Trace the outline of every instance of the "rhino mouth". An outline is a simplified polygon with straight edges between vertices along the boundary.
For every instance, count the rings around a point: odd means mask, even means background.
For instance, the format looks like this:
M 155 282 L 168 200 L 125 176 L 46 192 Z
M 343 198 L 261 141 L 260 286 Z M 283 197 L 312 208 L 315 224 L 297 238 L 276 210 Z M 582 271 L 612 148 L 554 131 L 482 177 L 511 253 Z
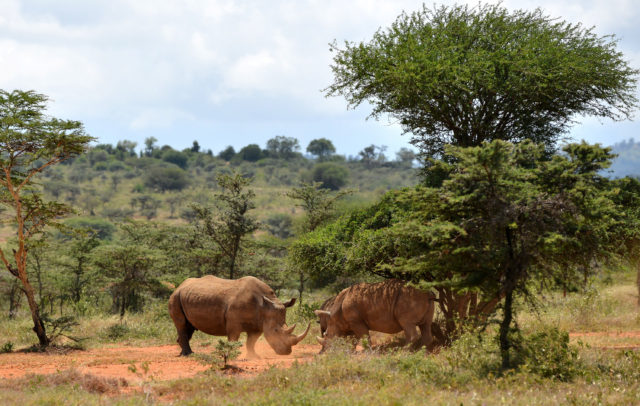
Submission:
M 301 334 L 296 336 L 292 334 L 295 325 L 290 327 L 282 326 L 282 333 L 285 334 L 269 335 L 265 334 L 265 337 L 275 352 L 279 355 L 288 355 L 292 353 L 292 347 L 296 345 L 306 337 L 312 324 L 310 322 L 305 331 Z

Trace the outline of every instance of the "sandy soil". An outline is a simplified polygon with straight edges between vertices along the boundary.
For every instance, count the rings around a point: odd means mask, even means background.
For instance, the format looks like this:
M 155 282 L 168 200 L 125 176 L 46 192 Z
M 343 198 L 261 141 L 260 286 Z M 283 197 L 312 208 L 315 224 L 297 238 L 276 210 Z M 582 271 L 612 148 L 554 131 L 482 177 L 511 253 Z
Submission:
M 179 357 L 180 348 L 176 345 L 146 347 L 126 347 L 91 349 L 84 351 L 70 351 L 66 353 L 51 351 L 44 353 L 18 353 L 0 354 L 0 379 L 19 378 L 28 374 L 50 374 L 70 369 L 103 377 L 122 378 L 131 383 L 153 380 L 158 381 L 191 377 L 209 368 L 193 357 Z M 273 366 L 288 367 L 295 362 L 309 362 L 320 350 L 320 346 L 299 344 L 293 348 L 292 354 L 285 356 L 279 356 L 261 339 L 256 345 L 256 352 L 261 355 L 261 359 L 247 359 L 246 350 L 243 345 L 241 356 L 230 364 L 237 367 L 233 372 L 241 376 L 251 376 Z M 194 351 L 198 353 L 209 354 L 213 351 L 212 347 L 194 346 Z

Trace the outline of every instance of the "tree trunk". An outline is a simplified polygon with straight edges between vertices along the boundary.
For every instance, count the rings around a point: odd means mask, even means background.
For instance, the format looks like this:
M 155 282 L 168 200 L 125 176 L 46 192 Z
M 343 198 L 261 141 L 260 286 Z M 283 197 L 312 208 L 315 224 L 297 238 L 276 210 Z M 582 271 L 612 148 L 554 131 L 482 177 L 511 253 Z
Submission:
M 229 279 L 234 279 L 235 273 L 235 265 L 239 250 L 240 250 L 240 238 L 236 237 L 233 244 L 231 252 L 230 262 L 230 275 Z
M 36 334 L 38 338 L 40 346 L 44 348 L 50 344 L 50 341 L 46 334 L 45 327 L 40 315 L 38 305 L 35 299 L 34 291 L 30 284 L 25 275 L 25 279 L 23 281 L 21 277 L 21 279 L 30 309 L 32 318 L 34 325 L 33 330 Z
M 502 362 L 502 370 L 510 369 L 510 357 L 509 352 L 510 346 L 509 333 L 512 320 L 513 290 L 509 289 L 506 294 L 505 299 L 503 320 L 500 325 L 499 339 L 500 345 L 500 350 Z
M 123 293 L 121 298 L 120 315 L 121 322 L 125 314 L 126 306 L 125 294 Z
M 638 261 L 637 265 L 636 263 L 637 271 L 637 281 L 638 295 L 638 299 L 637 303 L 639 307 L 640 305 L 640 261 Z
M 299 303 L 301 306 L 303 302 L 302 300 L 302 296 L 304 288 L 304 275 L 302 271 L 301 270 L 299 277 L 300 275 L 299 284 Z
M 14 280 L 11 285 L 11 288 L 9 292 L 9 310 L 8 319 L 15 319 L 17 311 L 20 305 L 21 293 L 20 287 L 19 287 L 18 283 Z

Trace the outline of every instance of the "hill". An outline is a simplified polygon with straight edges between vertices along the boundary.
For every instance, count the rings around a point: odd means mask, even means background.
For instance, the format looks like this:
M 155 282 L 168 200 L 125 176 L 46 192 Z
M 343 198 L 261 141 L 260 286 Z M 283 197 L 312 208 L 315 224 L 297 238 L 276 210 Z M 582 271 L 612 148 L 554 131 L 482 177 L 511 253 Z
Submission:
M 627 176 L 640 177 L 640 142 L 635 142 L 633 138 L 626 141 L 621 142 L 613 145 L 611 150 L 619 156 L 614 161 L 610 169 L 614 178 L 619 178 Z

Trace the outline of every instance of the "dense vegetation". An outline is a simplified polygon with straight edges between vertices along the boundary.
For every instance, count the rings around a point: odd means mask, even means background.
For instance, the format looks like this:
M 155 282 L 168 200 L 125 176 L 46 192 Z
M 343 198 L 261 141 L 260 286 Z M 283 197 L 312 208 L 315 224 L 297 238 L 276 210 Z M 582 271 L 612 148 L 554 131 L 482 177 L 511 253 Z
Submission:
M 375 145 L 367 148 L 378 151 L 366 160 L 337 155 L 331 141 L 321 139 L 310 144 L 317 159 L 303 156 L 295 138 L 278 136 L 268 141 L 265 149 L 257 148 L 257 156 L 246 154 L 247 147 L 237 153 L 230 147 L 215 155 L 210 151 L 201 151 L 197 141 L 188 149 L 179 152 L 168 146 L 158 147 L 152 137 L 138 153 L 135 143 L 124 140 L 114 146 L 102 144 L 92 146 L 81 156 L 68 159 L 44 171 L 34 186 L 45 201 L 57 201 L 75 209 L 75 214 L 28 241 L 27 274 L 34 288 L 34 296 L 45 323 L 57 332 L 73 326 L 71 315 L 98 312 L 124 314 L 128 311 L 141 311 L 154 300 L 165 300 L 171 289 L 187 277 L 208 274 L 236 277 L 250 274 L 263 278 L 277 290 L 303 288 L 299 275 L 286 264 L 287 247 L 295 237 L 307 231 L 307 212 L 313 227 L 341 212 L 366 205 L 388 190 L 410 185 L 417 181 L 414 156 L 410 150 L 401 150 L 396 160 L 388 160 Z M 7 272 L 0 275 L 0 307 L 5 318 L 21 318 L 25 309 L 20 283 Z M 6 246 L 15 240 L 14 224 L 8 222 L 1 231 Z M 298 187 L 316 197 L 310 206 L 304 204 L 305 197 L 294 195 Z

